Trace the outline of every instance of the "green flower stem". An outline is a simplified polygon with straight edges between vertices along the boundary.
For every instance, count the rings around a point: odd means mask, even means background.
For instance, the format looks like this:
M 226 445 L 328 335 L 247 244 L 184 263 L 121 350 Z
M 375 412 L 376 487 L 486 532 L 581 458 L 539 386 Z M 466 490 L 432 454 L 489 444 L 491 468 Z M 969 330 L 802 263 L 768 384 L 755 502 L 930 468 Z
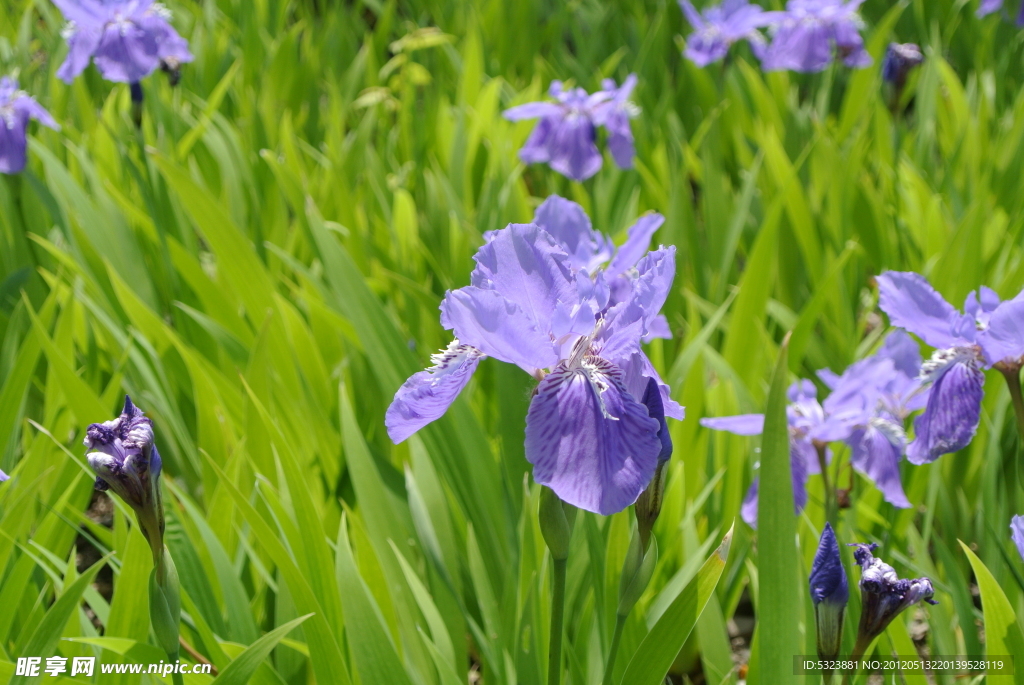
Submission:
M 567 559 L 553 559 L 553 576 L 554 584 L 552 598 L 549 656 L 548 685 L 559 685 L 561 673 L 561 652 L 566 578 L 567 570 Z
M 1008 365 L 999 364 L 995 366 L 1004 376 L 1008 385 L 1017 421 L 1018 433 L 1018 443 L 1024 443 L 1024 395 L 1022 395 L 1022 389 L 1020 379 L 1020 367 Z
M 616 624 L 606 663 L 606 668 L 603 680 L 603 685 L 613 685 L 613 672 L 616 657 L 627 616 L 621 614 L 617 615 Z

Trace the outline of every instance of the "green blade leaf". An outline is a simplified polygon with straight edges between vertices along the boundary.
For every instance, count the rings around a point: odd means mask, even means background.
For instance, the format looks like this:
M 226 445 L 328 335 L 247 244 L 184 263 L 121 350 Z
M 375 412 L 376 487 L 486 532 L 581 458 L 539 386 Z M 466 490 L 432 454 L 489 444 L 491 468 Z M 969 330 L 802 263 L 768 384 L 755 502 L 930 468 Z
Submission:
M 661 685 L 669 669 L 697 621 L 715 588 L 725 567 L 733 532 L 731 527 L 716 552 L 711 555 L 696 575 L 666 610 L 642 642 L 632 657 L 621 680 L 622 685 Z
M 761 598 L 758 614 L 761 644 L 761 682 L 768 683 L 792 682 L 792 656 L 799 653 L 797 626 L 801 619 L 801 603 L 798 591 L 798 554 L 796 546 L 796 526 L 791 471 L 790 443 L 786 411 L 788 336 L 780 348 L 768 399 L 762 443 L 758 512 L 758 539 Z
M 972 567 L 980 590 L 984 620 L 986 656 L 992 658 L 1012 655 L 1018 658 L 1024 654 L 1024 635 L 1010 602 L 1000 585 L 986 566 L 963 541 L 959 541 Z M 1019 663 L 1014 663 L 1014 676 L 1006 675 L 988 675 L 985 681 L 991 685 L 1021 685 L 1024 681 L 1024 670 Z
M 258 639 L 228 665 L 217 677 L 213 682 L 219 685 L 243 685 L 248 682 L 259 666 L 269 655 L 279 642 L 292 630 L 314 614 L 305 614 L 274 629 Z

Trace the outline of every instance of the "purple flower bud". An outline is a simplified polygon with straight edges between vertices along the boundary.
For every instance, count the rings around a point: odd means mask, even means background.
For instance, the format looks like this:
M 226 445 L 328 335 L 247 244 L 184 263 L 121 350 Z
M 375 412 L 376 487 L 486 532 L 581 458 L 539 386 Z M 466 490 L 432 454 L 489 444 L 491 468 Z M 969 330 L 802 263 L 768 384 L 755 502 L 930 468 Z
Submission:
M 924 58 L 919 47 L 915 44 L 909 43 L 904 44 L 892 43 L 888 46 L 882 69 L 882 76 L 885 81 L 894 85 L 898 90 L 902 89 L 911 70 L 921 64 Z
M 164 518 L 159 484 L 162 462 L 155 444 L 151 420 L 126 397 L 121 416 L 107 422 L 90 424 L 84 444 L 90 451 L 87 455 L 88 462 L 97 475 L 97 490 L 111 490 L 135 511 L 142 530 L 153 549 L 155 558 L 163 549 Z
M 871 554 L 879 546 L 874 543 L 869 544 L 856 543 L 849 545 L 857 548 L 854 554 L 855 561 L 861 568 L 860 586 L 862 599 L 862 610 L 857 643 L 865 647 L 876 637 L 882 633 L 893 619 L 908 607 L 922 601 L 932 604 L 938 604 L 932 598 L 935 593 L 929 578 L 911 579 L 900 579 L 892 567 Z
M 172 65 L 176 69 L 178 64 L 194 60 L 186 42 L 169 23 L 170 13 L 163 5 L 152 0 L 53 0 L 69 22 L 63 33 L 69 47 L 69 54 L 56 75 L 67 83 L 71 83 L 93 60 L 104 78 L 112 82 L 137 83 L 163 65 Z
M 826 523 L 820 539 L 819 546 L 813 563 L 809 581 L 811 598 L 815 607 L 818 655 L 825 659 L 836 656 L 840 651 L 844 615 L 849 596 L 846 573 L 841 560 L 839 547 L 831 524 Z
M 23 170 L 27 162 L 27 127 L 30 119 L 34 119 L 55 130 L 59 130 L 59 126 L 49 113 L 31 97 L 23 91 L 18 90 L 18 82 L 14 79 L 4 76 L 0 81 L 0 173 L 15 174 Z

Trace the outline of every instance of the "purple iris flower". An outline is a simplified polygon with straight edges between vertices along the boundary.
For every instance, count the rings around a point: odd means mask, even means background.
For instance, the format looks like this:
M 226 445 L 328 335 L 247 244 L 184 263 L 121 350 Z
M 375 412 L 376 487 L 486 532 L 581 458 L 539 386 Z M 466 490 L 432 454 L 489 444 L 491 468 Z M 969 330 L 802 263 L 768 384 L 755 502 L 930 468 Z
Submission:
M 830 523 L 826 522 L 812 566 L 809 582 L 811 598 L 815 608 L 817 633 L 817 644 L 819 656 L 832 657 L 838 654 L 841 644 L 843 617 L 849 596 L 847 577 L 841 560 L 839 546 L 833 529 Z
M 872 554 L 878 544 L 850 544 L 856 548 L 854 553 L 855 561 L 861 568 L 860 588 L 862 597 L 862 609 L 857 642 L 865 646 L 876 637 L 881 634 L 894 618 L 911 605 L 924 601 L 930 604 L 938 604 L 933 600 L 934 590 L 930 580 L 925 577 L 918 579 L 900 579 L 893 568 Z
M 865 49 L 860 32 L 862 23 L 857 10 L 864 0 L 789 0 L 785 13 L 775 26 L 773 38 L 764 55 L 762 62 L 765 70 L 789 70 L 801 72 L 822 72 L 836 58 L 840 58 L 847 67 L 862 68 L 871 65 L 872 59 Z
M 752 5 L 746 0 L 725 0 L 719 5 L 707 8 L 700 14 L 689 0 L 678 0 L 682 10 L 694 30 L 687 40 L 687 45 L 684 55 L 701 68 L 725 57 L 730 47 L 741 40 L 748 40 L 757 59 L 763 59 L 767 43 L 764 37 L 757 29 L 768 25 L 781 18 L 782 13 L 766 12 L 758 5 Z
M 911 70 L 921 64 L 924 58 L 918 45 L 910 43 L 903 44 L 891 43 L 888 47 L 883 64 L 882 71 L 883 80 L 894 85 L 899 89 L 902 89 Z
M 822 441 L 844 441 L 851 447 L 851 464 L 875 483 L 887 501 L 898 507 L 907 508 L 911 506 L 901 485 L 899 463 L 906 450 L 907 440 L 904 430 L 905 420 L 915 411 L 924 408 L 930 390 L 923 386 L 919 377 L 922 364 L 917 344 L 904 331 L 894 331 L 876 354 L 853 364 L 840 377 L 825 369 L 817 374 L 832 391 L 822 405 L 828 418 L 812 437 Z
M 603 164 L 603 158 L 596 144 L 596 129 L 603 126 L 608 132 L 608 146 L 617 165 L 623 169 L 631 168 L 635 154 L 633 137 L 629 120 L 639 112 L 628 99 L 637 82 L 636 75 L 631 75 L 617 88 L 613 80 L 604 80 L 601 90 L 589 95 L 583 88 L 565 89 L 561 81 L 552 82 L 548 93 L 558 102 L 535 102 L 514 107 L 504 112 L 502 116 L 511 121 L 541 119 L 518 154 L 525 163 L 547 163 L 556 171 L 576 181 L 582 181 L 596 174 Z
M 443 326 L 454 331 L 456 340 L 434 360 L 435 366 L 413 375 L 398 391 L 384 418 L 390 437 L 397 444 L 443 414 L 464 387 L 484 355 L 518 365 L 540 381 L 529 407 L 525 439 L 527 459 L 534 465 L 534 480 L 551 488 L 564 501 L 595 513 L 612 514 L 632 504 L 649 483 L 658 464 L 672 453 L 664 417 L 683 419 L 683 408 L 674 401 L 640 345 L 664 323 L 660 313 L 674 278 L 674 246 L 644 253 L 663 218 L 653 213 L 640 218 L 628 233 L 627 241 L 615 252 L 609 239 L 594 230 L 580 205 L 553 195 L 538 208 L 533 224 L 513 224 L 485 235 L 485 242 L 476 255 L 469 286 L 448 292 L 441 306 Z
M 179 64 L 192 61 L 193 57 L 188 48 L 188 44 L 169 23 L 170 13 L 163 5 L 152 0 L 53 0 L 69 22 L 63 34 L 69 45 L 69 54 L 56 75 L 68 84 L 82 73 L 92 59 L 105 79 L 115 82 L 137 83 L 160 67 L 174 72 Z
M 931 359 L 922 365 L 921 380 L 931 386 L 925 412 L 914 421 L 915 437 L 907 449 L 908 460 L 915 465 L 932 462 L 942 455 L 960 450 L 970 443 L 979 424 L 984 380 L 983 368 L 994 367 L 1019 369 L 1024 361 L 1024 291 L 1013 300 L 1002 302 L 994 291 L 984 287 L 968 296 L 962 314 L 943 299 L 921 275 L 907 272 L 886 272 L 878 277 L 880 307 L 889 317 L 892 324 L 913 333 L 936 349 Z
M 152 421 L 126 397 L 122 413 L 114 420 L 89 425 L 84 443 L 90 451 L 87 455 L 88 462 L 97 475 L 96 490 L 112 490 L 135 511 L 142 530 L 154 551 L 154 555 L 162 554 L 163 545 L 164 519 L 159 484 L 162 462 L 154 441 Z
M 0 81 L 0 173 L 13 174 L 21 172 L 27 164 L 27 127 L 30 119 L 34 119 L 55 130 L 59 130 L 59 126 L 49 113 L 33 98 L 18 89 L 18 81 L 9 77 L 2 77 Z
M 787 392 L 790 403 L 787 407 L 787 415 L 790 437 L 791 474 L 795 508 L 798 513 L 803 509 L 807 502 L 806 482 L 809 475 L 820 473 L 820 463 L 813 435 L 825 422 L 824 410 L 816 398 L 817 391 L 812 381 L 802 380 L 791 385 Z M 702 418 L 699 422 L 705 427 L 745 436 L 758 435 L 763 432 L 764 414 L 749 414 L 728 417 Z M 742 504 L 741 516 L 752 528 L 757 526 L 758 482 L 755 478 Z M 825 447 L 826 463 L 831 460 L 831 451 Z
M 1016 546 L 1023 560 L 1024 558 L 1024 516 L 1016 515 L 1012 518 L 1010 526 L 1012 539 Z

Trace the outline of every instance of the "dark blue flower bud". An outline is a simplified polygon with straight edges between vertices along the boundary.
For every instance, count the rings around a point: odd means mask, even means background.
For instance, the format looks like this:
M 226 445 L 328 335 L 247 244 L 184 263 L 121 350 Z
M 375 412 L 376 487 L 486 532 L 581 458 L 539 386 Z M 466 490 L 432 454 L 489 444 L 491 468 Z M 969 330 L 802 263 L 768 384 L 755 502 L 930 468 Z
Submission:
M 922 63 L 924 58 L 920 49 L 917 45 L 910 43 L 905 44 L 891 43 L 888 47 L 884 60 L 882 70 L 882 76 L 885 81 L 894 85 L 897 89 L 902 90 L 910 71 Z
M 854 554 L 855 560 L 862 570 L 860 584 L 862 600 L 862 610 L 857 642 L 861 650 L 866 649 L 872 640 L 883 632 L 892 620 L 908 607 L 921 601 L 931 604 L 937 604 L 932 598 L 935 593 L 929 578 L 910 579 L 900 579 L 892 567 L 872 555 L 873 550 L 877 548 L 877 543 L 850 545 L 856 547 Z
M 124 407 L 120 416 L 110 421 L 89 425 L 84 443 L 90 451 L 87 455 L 88 462 L 98 476 L 96 486 L 100 490 L 110 489 L 135 511 L 141 529 L 153 549 L 154 559 L 162 558 L 164 522 L 159 481 L 162 463 L 155 444 L 151 420 L 126 397 Z
M 826 658 L 833 658 L 839 653 L 841 642 L 844 615 L 849 596 L 846 573 L 841 560 L 839 546 L 832 526 L 826 522 L 812 567 L 809 582 L 811 598 L 815 608 L 817 631 L 817 643 L 819 656 Z

